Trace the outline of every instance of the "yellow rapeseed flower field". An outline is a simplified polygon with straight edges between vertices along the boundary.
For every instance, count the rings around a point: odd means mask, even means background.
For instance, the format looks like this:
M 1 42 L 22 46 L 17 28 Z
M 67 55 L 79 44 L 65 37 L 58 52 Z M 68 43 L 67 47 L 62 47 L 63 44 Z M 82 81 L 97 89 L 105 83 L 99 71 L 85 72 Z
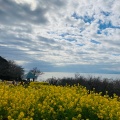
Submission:
M 32 82 L 31 81 L 30 86 L 26 87 L 20 86 L 22 85 L 14 86 L 9 84 L 1 83 L 0 84 L 0 120 L 6 119 L 11 120 L 120 120 L 120 103 L 118 100 L 118 96 L 115 95 L 114 98 L 109 98 L 108 95 L 102 96 L 100 95 L 102 94 L 94 93 L 92 90 L 89 95 L 88 92 L 84 87 L 80 86 L 71 86 L 73 87 L 67 86 L 64 87 L 60 86 L 54 86 L 46 84 L 42 84 L 38 82 Z

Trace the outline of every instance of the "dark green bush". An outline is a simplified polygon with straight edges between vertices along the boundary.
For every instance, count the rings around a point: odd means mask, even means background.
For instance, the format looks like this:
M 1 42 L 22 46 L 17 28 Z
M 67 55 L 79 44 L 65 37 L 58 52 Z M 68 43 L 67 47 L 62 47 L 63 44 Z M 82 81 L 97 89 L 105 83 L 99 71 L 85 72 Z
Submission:
M 107 91 L 109 96 L 112 97 L 113 97 L 113 94 L 115 94 L 119 96 L 120 96 L 120 80 L 116 80 L 110 79 L 110 80 L 106 78 L 105 77 L 102 81 L 100 77 L 92 77 L 86 78 L 82 76 L 80 76 L 76 78 L 63 78 L 59 79 L 53 78 L 49 79 L 49 84 L 56 85 L 60 85 L 64 86 L 68 85 L 72 86 L 74 85 L 78 85 L 78 83 L 83 86 L 86 87 L 87 90 L 92 91 L 94 88 L 96 93 L 102 92 L 102 95 L 106 95 L 106 91 Z

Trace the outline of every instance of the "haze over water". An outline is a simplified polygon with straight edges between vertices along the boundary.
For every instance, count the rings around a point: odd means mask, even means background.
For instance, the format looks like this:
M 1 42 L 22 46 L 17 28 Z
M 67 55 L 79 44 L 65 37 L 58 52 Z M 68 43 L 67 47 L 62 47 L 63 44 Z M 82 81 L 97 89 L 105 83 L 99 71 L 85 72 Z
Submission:
M 100 77 L 100 79 L 108 78 L 109 80 L 113 79 L 114 80 L 120 80 L 120 74 L 105 74 L 91 73 L 79 73 L 75 72 L 77 73 L 63 72 L 44 72 L 44 74 L 40 75 L 37 80 L 38 81 L 44 81 L 50 78 L 63 78 L 65 77 L 69 78 L 67 77 L 72 78 L 70 77 L 75 78 L 75 74 L 79 74 L 81 76 L 87 77 L 86 78 L 91 76 L 94 77 Z

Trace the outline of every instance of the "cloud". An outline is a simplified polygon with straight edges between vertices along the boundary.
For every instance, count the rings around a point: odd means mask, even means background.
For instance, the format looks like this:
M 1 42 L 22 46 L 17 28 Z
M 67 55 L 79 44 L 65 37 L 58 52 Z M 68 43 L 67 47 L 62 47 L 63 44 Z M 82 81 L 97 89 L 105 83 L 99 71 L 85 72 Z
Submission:
M 120 41 L 120 13 L 118 12 L 120 8 L 119 4 L 119 0 L 90 0 L 82 0 L 80 1 L 76 0 L 72 1 L 56 0 L 30 0 L 1 0 L 0 3 L 0 49 L 0 55 L 6 58 L 14 60 L 21 65 L 22 65 L 27 69 L 31 67 L 44 65 L 42 69 L 49 71 L 61 70 L 66 71 L 70 69 L 74 68 L 74 71 L 79 69 L 81 71 L 82 68 L 85 68 L 84 72 L 91 71 L 92 67 L 94 68 L 93 72 L 97 71 L 98 72 L 107 70 L 111 68 L 115 64 L 114 68 L 120 64 L 120 58 L 119 54 L 120 48 L 119 49 Z M 86 67 L 80 67 L 84 65 Z M 87 71 L 87 65 L 89 69 Z M 106 65 L 108 67 L 103 67 Z M 50 66 L 52 70 L 50 70 Z
M 26 22 L 30 23 L 39 24 L 44 24 L 48 21 L 47 20 L 45 16 L 46 10 L 44 8 L 40 7 L 38 7 L 34 10 L 32 10 L 28 4 L 22 4 L 15 2 L 12 0 L 11 1 L 7 0 L 1 0 L 0 3 L 2 6 L 0 7 L 0 11 L 1 17 L 0 22 L 4 24 L 10 23 L 13 24 L 26 23 Z

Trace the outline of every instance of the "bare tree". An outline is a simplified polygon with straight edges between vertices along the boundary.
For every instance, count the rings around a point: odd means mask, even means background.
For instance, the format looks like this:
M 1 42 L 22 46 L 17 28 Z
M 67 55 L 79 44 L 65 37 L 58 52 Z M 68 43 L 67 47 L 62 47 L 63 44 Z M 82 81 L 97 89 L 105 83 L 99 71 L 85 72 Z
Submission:
M 37 79 L 38 76 L 43 74 L 43 72 L 42 72 L 36 67 L 35 67 L 31 70 L 30 71 Z M 36 78 L 33 78 L 33 82 L 35 79 Z
M 21 80 L 22 77 L 24 73 L 24 69 L 20 66 L 18 65 L 13 61 L 9 60 L 8 62 L 9 64 L 9 68 L 8 73 L 11 79 L 14 79 L 18 81 Z
M 16 80 L 20 80 L 24 73 L 24 70 L 21 66 L 17 65 L 14 61 L 9 60 L 9 61 L 5 59 L 0 56 L 0 79 L 5 80 L 12 80 L 12 79 Z

